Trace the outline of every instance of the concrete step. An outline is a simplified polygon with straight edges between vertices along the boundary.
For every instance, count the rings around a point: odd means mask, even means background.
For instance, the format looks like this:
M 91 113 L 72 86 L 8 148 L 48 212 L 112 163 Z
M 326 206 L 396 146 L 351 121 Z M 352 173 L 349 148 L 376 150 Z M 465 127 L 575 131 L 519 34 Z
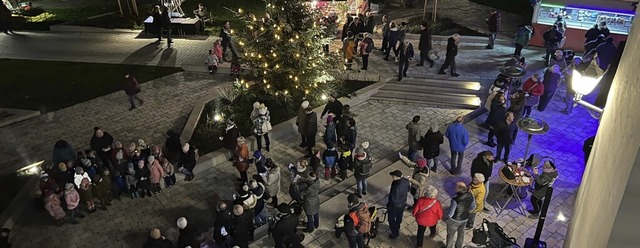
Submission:
M 396 102 L 413 103 L 454 108 L 459 107 L 469 109 L 475 109 L 481 104 L 481 98 L 475 95 L 466 94 L 446 93 L 441 92 L 435 93 L 431 93 L 411 92 L 403 91 L 385 90 L 381 89 L 369 99 L 374 100 L 389 101 Z
M 468 95 L 479 96 L 483 96 L 482 92 L 483 93 L 487 92 L 486 90 L 482 90 L 482 88 L 479 83 L 477 84 L 468 84 L 454 83 L 453 81 L 451 85 L 442 85 L 442 83 L 436 82 L 410 81 L 403 82 L 389 82 L 384 85 L 381 90 L 410 92 L 423 93 L 435 95 L 442 93 L 464 94 Z

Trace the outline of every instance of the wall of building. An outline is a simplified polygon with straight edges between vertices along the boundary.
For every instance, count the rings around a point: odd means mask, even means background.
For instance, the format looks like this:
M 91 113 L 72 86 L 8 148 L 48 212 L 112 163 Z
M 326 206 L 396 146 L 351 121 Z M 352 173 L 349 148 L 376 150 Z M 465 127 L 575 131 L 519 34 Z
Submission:
M 640 62 L 640 42 L 628 42 L 623 55 L 609 95 L 606 107 L 597 133 L 592 152 L 584 173 L 574 206 L 574 211 L 564 244 L 564 248 L 586 248 L 621 247 L 609 244 L 611 234 L 621 203 L 623 199 L 631 171 L 634 166 L 637 152 L 640 148 L 640 133 L 637 129 L 640 118 L 640 83 L 640 73 L 637 73 L 637 66 Z M 628 40 L 640 40 L 640 20 L 635 19 Z M 640 235 L 636 235 L 623 242 L 637 245 L 640 241 Z M 637 229 L 635 225 L 627 228 Z
M 542 3 L 547 4 L 562 5 L 566 6 L 579 7 L 586 7 L 599 9 L 603 10 L 607 10 L 628 12 L 632 12 L 631 2 L 616 0 L 543 0 Z
M 566 28 L 565 35 L 567 38 L 562 49 L 566 50 L 568 49 L 573 50 L 581 53 L 584 49 L 585 38 L 584 37 L 586 30 L 570 28 Z M 541 24 L 537 24 L 533 24 L 535 32 L 532 36 L 530 41 L 530 45 L 535 46 L 544 47 L 544 43 L 543 34 L 552 27 L 549 25 Z M 611 34 L 610 37 L 614 39 L 614 44 L 618 45 L 620 41 L 627 40 L 627 35 L 615 34 Z

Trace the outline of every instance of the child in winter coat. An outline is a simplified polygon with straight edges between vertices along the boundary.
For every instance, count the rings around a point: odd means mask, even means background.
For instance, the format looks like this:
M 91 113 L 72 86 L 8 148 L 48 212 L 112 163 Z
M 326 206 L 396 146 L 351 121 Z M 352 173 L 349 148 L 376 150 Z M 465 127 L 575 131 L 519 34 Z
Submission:
M 342 144 L 341 149 L 340 156 L 338 162 L 339 172 L 339 176 L 341 180 L 346 180 L 347 176 L 347 171 L 350 167 L 353 159 L 352 158 L 351 152 L 350 148 L 348 144 Z
M 120 199 L 120 195 L 121 197 L 122 193 L 126 192 L 128 188 L 127 189 L 126 183 L 125 176 L 123 176 L 119 170 L 115 170 L 114 174 L 112 178 L 112 184 L 111 191 L 113 199 L 121 200 Z
M 174 170 L 174 166 L 165 158 L 163 158 L 162 161 L 162 165 L 164 172 L 165 189 L 166 188 L 170 188 L 174 185 L 176 184 L 176 178 Z
M 267 159 L 261 152 L 260 150 L 256 150 L 253 155 L 254 158 L 252 160 L 253 163 L 255 163 L 257 172 L 261 176 L 265 176 L 267 172 L 267 166 L 266 168 Z
M 95 203 L 93 199 L 93 188 L 88 178 L 83 178 L 81 182 L 79 187 L 79 191 L 80 199 L 84 202 L 85 202 L 89 211 L 89 213 L 92 213 L 96 211 L 95 207 Z
M 138 198 L 139 196 L 137 185 L 137 180 L 135 175 L 135 171 L 133 163 L 129 163 L 127 168 L 127 172 L 125 176 L 125 181 L 127 190 L 129 195 L 130 195 L 131 199 Z
M 59 196 L 51 191 L 47 190 L 45 193 L 45 208 L 48 212 L 53 218 L 54 219 L 57 226 L 62 226 L 64 223 L 64 218 L 66 215 L 64 210 L 61 205 L 61 202 Z
M 126 172 L 126 169 L 127 161 L 129 161 L 131 155 L 128 152 L 123 146 L 121 142 L 117 141 L 115 141 L 112 147 L 111 154 L 112 162 L 115 167 L 115 170 L 120 171 L 120 173 L 122 173 Z
M 221 39 L 217 39 L 214 43 L 213 52 L 217 58 L 219 62 L 219 64 L 223 64 L 224 63 L 223 54 L 223 48 L 221 44 Z
M 137 187 L 140 193 L 140 197 L 143 198 L 146 196 L 152 196 L 152 193 L 150 189 L 151 187 L 150 177 L 150 173 L 149 168 L 145 165 L 145 161 L 143 160 L 139 160 L 138 162 L 138 166 L 136 172 Z
M 338 161 L 338 152 L 334 146 L 335 143 L 331 142 L 330 141 L 327 145 L 327 149 L 323 152 L 322 156 L 322 160 L 325 166 L 324 173 L 325 180 L 326 179 L 330 179 L 335 177 L 337 172 L 336 169 L 336 165 Z
M 86 170 L 86 171 L 91 179 L 94 175 L 98 175 L 101 170 L 102 166 L 102 161 L 101 159 L 97 157 L 97 153 L 94 151 L 90 150 L 86 150 L 85 153 L 87 157 L 86 157 L 90 162 Z
M 242 69 L 240 62 L 238 58 L 234 58 L 231 63 L 230 70 L 231 72 L 230 76 L 233 78 L 238 78 Z
M 216 70 L 217 72 L 217 67 L 219 62 L 218 57 L 214 54 L 213 50 L 209 50 L 209 53 L 206 60 L 205 59 L 205 64 L 206 64 L 210 74 L 215 74 Z
M 79 194 L 72 183 L 67 183 L 65 186 L 65 191 L 64 195 L 66 204 L 70 219 L 70 223 L 75 224 L 79 223 L 75 220 L 76 213 L 77 215 L 78 213 L 78 207 L 80 200 L 80 196 Z M 81 214 L 78 215 L 79 218 L 83 218 L 85 216 Z
M 92 182 L 94 189 L 95 196 L 100 202 L 101 206 L 101 210 L 105 211 L 106 209 L 107 211 L 107 206 L 110 206 L 109 197 L 111 185 L 110 185 L 110 178 L 107 176 L 105 177 L 109 179 L 107 180 L 106 181 L 104 175 L 94 175 Z
M 161 193 L 162 193 L 160 182 L 164 176 L 164 171 L 160 164 L 158 160 L 155 159 L 155 156 L 151 155 L 147 158 L 147 159 L 149 166 L 149 170 L 150 174 L 149 178 L 151 185 L 151 190 L 154 194 Z

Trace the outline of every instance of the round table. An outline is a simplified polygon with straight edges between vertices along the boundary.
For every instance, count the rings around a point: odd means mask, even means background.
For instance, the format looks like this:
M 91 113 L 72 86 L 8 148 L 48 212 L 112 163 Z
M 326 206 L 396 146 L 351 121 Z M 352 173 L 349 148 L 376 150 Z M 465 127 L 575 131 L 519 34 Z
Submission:
M 502 195 L 507 188 L 511 188 L 512 194 L 508 198 L 506 202 L 501 206 L 499 202 L 498 203 L 496 199 L 497 210 L 498 216 L 502 212 L 512 199 L 515 198 L 519 205 L 519 209 L 521 210 L 522 214 L 526 216 L 526 211 L 523 204 L 518 192 L 519 187 L 527 187 L 533 184 L 534 180 L 530 171 L 522 167 L 515 168 L 514 175 L 515 173 L 515 179 L 509 179 L 504 175 L 503 170 L 506 166 L 507 167 L 511 165 L 506 165 L 501 167 L 499 171 L 499 176 L 507 185 L 500 191 L 498 195 Z

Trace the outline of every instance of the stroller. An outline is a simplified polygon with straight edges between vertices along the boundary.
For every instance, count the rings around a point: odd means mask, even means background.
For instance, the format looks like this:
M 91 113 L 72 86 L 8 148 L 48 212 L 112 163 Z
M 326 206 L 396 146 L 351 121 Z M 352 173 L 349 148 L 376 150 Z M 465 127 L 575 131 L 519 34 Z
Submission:
M 373 206 L 368 208 L 371 222 L 370 224 L 370 228 L 369 232 L 364 234 L 364 238 L 366 239 L 365 243 L 368 247 L 370 240 L 376 238 L 378 235 L 378 228 L 382 222 L 386 222 L 387 216 L 387 212 L 386 208 L 382 207 L 377 207 Z M 344 219 L 346 215 L 341 215 L 338 219 L 335 225 L 335 234 L 336 238 L 340 238 L 345 231 L 344 226 Z

